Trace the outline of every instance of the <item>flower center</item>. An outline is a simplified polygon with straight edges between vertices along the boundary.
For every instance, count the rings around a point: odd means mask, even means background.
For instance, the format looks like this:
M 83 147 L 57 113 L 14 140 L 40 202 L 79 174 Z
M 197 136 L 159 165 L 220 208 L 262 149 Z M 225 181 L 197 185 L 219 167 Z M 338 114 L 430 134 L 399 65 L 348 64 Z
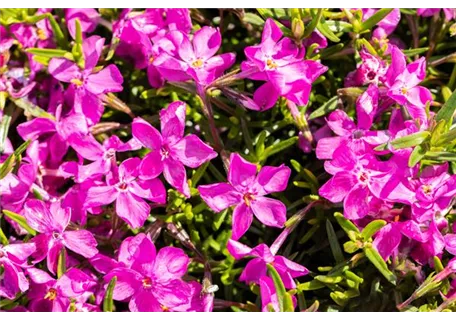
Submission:
M 71 84 L 72 83 L 79 87 L 83 85 L 83 81 L 79 79 L 75 78 L 71 80 Z
M 368 71 L 367 78 L 370 80 L 374 80 L 376 75 L 376 73 L 372 71 L 370 71 L 369 73 Z
M 406 87 L 402 87 L 404 88 L 401 88 L 401 93 L 405 95 L 406 93 L 407 95 L 408 89 Z
M 192 66 L 195 68 L 199 68 L 202 67 L 203 63 L 202 59 L 198 58 L 198 59 L 192 62 Z
M 52 288 L 50 289 L 49 289 L 44 298 L 45 299 L 46 299 L 50 301 L 54 301 L 56 299 L 57 295 L 57 290 L 53 288 Z
M 143 279 L 142 282 L 144 288 L 146 289 L 150 289 L 152 286 L 152 282 L 151 278 L 147 277 Z
M 161 155 L 161 160 L 163 161 L 165 159 L 169 157 L 170 152 L 167 147 L 163 146 L 160 151 Z
M 245 195 L 244 193 L 243 199 L 247 206 L 250 206 L 252 200 L 253 201 L 255 199 L 254 195 L 253 195 L 250 193 L 246 193 Z
M 123 182 L 122 182 L 118 185 L 118 189 L 121 190 L 126 190 L 128 186 L 127 183 Z
M 364 134 L 362 130 L 355 130 L 353 133 L 353 137 L 354 139 L 358 139 L 362 138 Z
M 278 67 L 276 63 L 275 64 L 274 60 L 270 59 L 267 59 L 266 63 L 268 68 L 270 69 L 274 69 Z
M 368 180 L 368 174 L 365 172 L 361 172 L 358 177 L 359 181 L 363 183 L 366 183 Z
M 165 312 L 169 312 L 169 308 L 163 305 L 161 305 L 162 311 Z
M 106 160 L 110 159 L 114 157 L 116 152 L 113 148 L 108 149 L 106 152 L 105 150 L 104 157 Z
M 423 193 L 427 196 L 430 196 L 432 192 L 432 187 L 429 185 L 423 185 L 422 188 Z
M 43 29 L 39 28 L 36 30 L 38 38 L 41 40 L 46 40 L 47 38 L 47 37 Z
M 53 239 L 56 240 L 57 240 L 61 239 L 61 234 L 57 232 L 53 232 L 52 235 Z

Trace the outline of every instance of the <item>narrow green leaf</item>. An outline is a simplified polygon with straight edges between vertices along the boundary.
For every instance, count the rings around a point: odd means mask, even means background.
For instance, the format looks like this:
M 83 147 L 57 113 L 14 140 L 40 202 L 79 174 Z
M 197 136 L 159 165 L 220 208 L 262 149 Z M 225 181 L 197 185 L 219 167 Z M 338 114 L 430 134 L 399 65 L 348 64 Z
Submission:
M 280 276 L 276 270 L 272 265 L 268 264 L 267 265 L 268 273 L 269 275 L 272 279 L 273 280 L 276 291 L 280 311 L 282 312 L 286 312 L 293 311 L 294 309 L 291 297 L 286 291 L 285 287 Z
M 334 45 L 320 51 L 319 54 L 322 59 L 328 59 L 333 55 L 339 52 L 344 48 L 344 44 L 343 43 L 339 43 Z
M 1 228 L 0 229 L 0 243 L 4 246 L 8 245 L 9 243 L 8 239 Z
M 375 220 L 371 222 L 362 230 L 361 235 L 365 241 L 367 241 L 378 231 L 384 226 L 386 225 L 386 221 L 382 220 Z
M 57 278 L 61 278 L 66 272 L 66 251 L 65 247 L 61 247 L 63 248 L 61 249 L 58 257 L 57 272 Z
M 6 177 L 13 169 L 15 165 L 16 161 L 16 157 L 14 153 L 10 155 L 9 155 L 5 161 L 1 164 L 0 165 L 0 180 Z
M 244 14 L 243 21 L 249 23 L 253 25 L 261 26 L 264 25 L 265 21 L 259 16 L 253 13 L 248 12 Z
M 326 230 L 327 232 L 331 250 L 335 260 L 338 264 L 344 261 L 344 258 L 342 250 L 340 246 L 339 241 L 332 225 L 330 221 L 331 220 L 326 220 Z
M 372 247 L 364 247 L 363 249 L 366 256 L 371 262 L 381 273 L 386 279 L 394 285 L 396 284 L 397 279 L 395 275 L 389 270 L 387 265 L 386 263 L 378 252 L 377 250 Z
M 453 122 L 453 115 L 456 109 L 456 89 L 451 95 L 450 97 L 440 109 L 435 118 L 437 122 L 441 120 L 445 120 L 448 127 L 452 127 L 451 126 Z
M 438 141 L 441 137 L 447 131 L 446 122 L 445 120 L 442 120 L 438 122 L 432 131 L 431 136 L 430 142 L 431 146 L 436 146 L 438 143 Z
M 51 13 L 48 13 L 48 16 L 49 22 L 53 31 L 53 34 L 59 47 L 63 49 L 67 49 L 68 47 L 68 43 L 67 39 L 61 29 L 59 24 L 57 22 L 54 17 Z
M 406 56 L 411 57 L 416 55 L 420 55 L 429 51 L 429 47 L 424 47 L 422 48 L 417 48 L 413 49 L 403 50 L 402 51 Z
M 24 228 L 27 232 L 33 236 L 37 235 L 36 234 L 36 231 L 29 226 L 25 218 L 25 217 L 8 210 L 2 210 L 3 214 L 10 218 L 12 220 L 19 224 L 22 228 Z
M 268 157 L 272 155 L 280 152 L 294 145 L 295 145 L 299 138 L 296 136 L 283 141 L 281 141 L 278 143 L 273 145 L 266 148 L 260 160 L 264 160 Z
M 35 117 L 40 117 L 55 120 L 55 117 L 32 103 L 26 98 L 20 98 L 16 99 L 10 98 L 17 106 L 23 109 L 27 113 Z
M 319 276 L 315 276 L 315 280 L 317 280 L 323 283 L 332 284 L 340 283 L 340 282 L 344 280 L 344 277 L 339 275 L 334 276 L 330 276 L 320 275 Z
M 298 290 L 303 291 L 311 291 L 320 289 L 326 287 L 325 284 L 317 280 L 311 280 L 311 281 L 300 284 L 297 287 Z
M 255 147 L 255 152 L 258 158 L 260 158 L 264 152 L 265 150 L 265 141 L 267 134 L 268 133 L 264 130 L 260 132 L 260 133 L 257 137 Z
M 113 312 L 114 307 L 113 296 L 113 292 L 116 284 L 117 278 L 115 275 L 110 281 L 106 290 L 106 293 L 103 302 L 103 311 L 106 312 Z
M 328 25 L 329 29 L 335 33 L 346 32 L 351 32 L 353 31 L 353 27 L 352 24 L 349 23 L 344 21 L 334 20 L 326 20 L 326 24 Z
M 257 8 L 258 13 L 264 18 L 262 19 L 273 18 L 274 16 L 274 14 L 272 10 L 265 8 Z
M 400 149 L 412 147 L 420 144 L 430 137 L 430 132 L 426 131 L 422 131 L 424 132 L 419 132 L 406 136 L 396 139 L 391 142 L 391 145 L 396 149 Z
M 351 240 L 355 240 L 356 239 L 352 239 L 353 235 L 359 235 L 360 233 L 359 229 L 350 221 L 344 217 L 341 213 L 337 212 L 334 215 L 334 216 L 339 224 L 342 228 L 347 234 L 350 238 Z
M 443 152 L 427 151 L 425 155 L 425 159 L 441 161 L 456 161 L 456 153 L 450 152 Z
M 313 9 L 310 9 L 312 17 L 311 21 L 309 24 L 305 29 L 304 33 L 303 38 L 306 38 L 310 36 L 317 26 L 318 23 L 321 19 L 324 9 L 320 8 L 319 8 L 316 14 L 314 13 Z
M 443 147 L 456 142 L 456 128 L 453 129 L 440 135 L 440 136 L 434 144 L 434 146 L 438 146 L 437 147 L 441 146 Z M 432 146 L 432 142 L 431 140 L 431 144 Z
M 333 32 L 330 28 L 323 16 L 317 25 L 317 28 L 325 37 L 334 42 L 339 42 L 340 40 Z
M 34 55 L 43 57 L 51 59 L 52 58 L 64 58 L 73 61 L 74 59 L 73 55 L 69 52 L 65 50 L 56 49 L 34 48 L 30 48 L 25 50 L 27 52 Z
M 3 113 L 3 116 L 0 123 L 0 154 L 2 154 L 4 150 L 5 146 L 5 142 L 7 137 L 10 125 L 12 112 L 13 112 L 13 105 L 10 104 L 5 110 Z
M 310 120 L 323 116 L 337 109 L 338 103 L 338 96 L 334 96 L 326 102 L 320 107 L 311 113 L 308 118 Z
M 370 30 L 387 16 L 393 9 L 391 8 L 385 8 L 379 10 L 369 18 L 362 23 L 361 26 L 361 32 L 363 31 Z
M 423 145 L 419 145 L 415 147 L 411 154 L 409 159 L 408 164 L 409 167 L 413 167 L 422 160 L 427 151 L 427 148 Z
M 191 179 L 192 183 L 192 187 L 196 187 L 199 181 L 205 173 L 209 165 L 209 161 L 208 161 L 204 163 L 199 167 L 195 171 Z

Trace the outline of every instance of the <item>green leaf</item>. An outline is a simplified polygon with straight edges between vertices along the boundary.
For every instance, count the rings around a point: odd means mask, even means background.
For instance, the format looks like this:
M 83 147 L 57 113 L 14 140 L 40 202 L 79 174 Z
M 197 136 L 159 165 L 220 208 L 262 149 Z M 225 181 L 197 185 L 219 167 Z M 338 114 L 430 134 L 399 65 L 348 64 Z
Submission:
M 244 22 L 252 24 L 252 25 L 263 26 L 265 22 L 261 17 L 253 13 L 248 12 L 244 14 L 243 20 Z
M 192 185 L 192 187 L 196 187 L 199 181 L 205 173 L 209 165 L 209 161 L 208 161 L 204 163 L 199 167 L 197 168 L 193 174 L 191 179 Z
M 265 141 L 267 134 L 268 133 L 264 130 L 260 132 L 260 133 L 257 137 L 255 147 L 255 152 L 257 157 L 259 158 L 264 153 L 265 149 Z
M 24 228 L 27 232 L 33 236 L 37 235 L 36 234 L 36 231 L 29 226 L 25 218 L 25 217 L 8 210 L 2 210 L 3 214 L 10 218 L 12 220 L 19 224 L 22 228 Z
M 328 25 L 329 29 L 335 33 L 346 32 L 351 32 L 353 31 L 353 27 L 352 24 L 349 23 L 344 21 L 334 20 L 326 20 L 326 24 Z
M 274 14 L 272 10 L 265 8 L 257 8 L 258 13 L 265 19 L 270 18 L 274 18 Z
M 310 9 L 312 17 L 311 21 L 306 27 L 303 36 L 303 38 L 306 38 L 310 36 L 317 26 L 318 23 L 321 19 L 323 12 L 324 9 L 320 8 L 319 8 L 316 14 L 315 14 L 313 9 Z
M 68 43 L 67 39 L 61 29 L 59 24 L 57 22 L 54 17 L 51 13 L 48 13 L 48 16 L 49 22 L 53 31 L 53 34 L 59 47 L 63 49 L 67 49 L 68 47 Z
M 3 116 L 0 123 L 0 154 L 2 154 L 4 150 L 5 146 L 5 142 L 7 137 L 11 121 L 11 117 L 13 109 L 13 105 L 9 105 L 5 110 L 3 114 Z
M 341 275 L 332 276 L 318 275 L 320 276 L 315 276 L 315 280 L 317 280 L 323 283 L 332 284 L 340 283 L 340 282 L 344 280 L 344 277 L 340 276 Z
M 285 287 L 280 276 L 276 270 L 272 265 L 268 264 L 267 265 L 268 273 L 269 275 L 272 279 L 273 280 L 276 291 L 278 301 L 280 310 L 282 312 L 290 312 L 294 311 L 294 309 L 291 297 L 286 291 Z
M 326 102 L 320 107 L 311 113 L 308 118 L 310 120 L 323 116 L 337 109 L 338 103 L 338 96 L 334 96 Z
M 280 152 L 294 145 L 295 145 L 299 138 L 300 137 L 295 136 L 288 139 L 275 144 L 266 148 L 264 152 L 261 157 L 261 160 L 265 160 L 267 158 L 272 155 Z
M 332 225 L 330 221 L 331 220 L 326 220 L 326 229 L 328 236 L 329 241 L 331 250 L 335 260 L 338 264 L 344 261 L 344 258 L 342 250 L 340 246 L 339 241 Z
M 447 131 L 446 122 L 445 120 L 442 120 L 438 122 L 432 131 L 431 136 L 430 142 L 431 146 L 436 146 L 438 143 L 438 141 L 443 134 Z
M 425 155 L 425 159 L 440 161 L 456 161 L 456 153 L 450 152 L 445 152 L 427 151 Z
M 361 234 L 358 228 L 350 221 L 344 217 L 341 213 L 337 212 L 334 215 L 334 216 L 339 224 L 342 228 L 347 234 L 351 240 L 356 240 L 356 236 Z
M 426 131 L 422 131 L 424 132 L 419 132 L 406 136 L 396 139 L 391 142 L 391 145 L 396 149 L 400 149 L 412 147 L 420 144 L 430 137 L 430 132 Z
M 6 177 L 14 168 L 16 161 L 16 157 L 14 153 L 10 155 L 9 155 L 5 161 L 0 165 L 0 180 Z
M 362 32 L 368 30 L 372 30 L 372 28 L 385 18 L 393 9 L 391 8 L 385 8 L 379 10 L 369 18 L 362 23 L 360 32 Z
M 297 285 L 297 289 L 301 291 L 312 291 L 327 287 L 323 283 L 317 280 L 312 280 L 308 282 L 307 282 Z
M 69 52 L 65 50 L 55 49 L 30 48 L 25 50 L 27 52 L 34 55 L 51 59 L 52 58 L 64 58 L 73 61 L 74 59 L 73 55 Z
M 0 229 L 0 243 L 4 246 L 8 245 L 9 243 L 8 239 L 1 228 Z
M 75 38 L 75 42 L 72 49 L 72 53 L 74 57 L 75 60 L 80 68 L 83 69 L 85 65 L 85 63 L 82 44 L 82 32 L 81 25 L 79 19 L 75 19 L 75 25 L 76 31 Z
M 57 278 L 61 278 L 66 272 L 66 251 L 65 247 L 61 247 L 63 248 L 61 249 L 58 257 L 57 272 Z
M 403 50 L 402 51 L 406 56 L 411 57 L 416 55 L 420 55 L 429 51 L 429 47 L 424 47 L 422 48 L 417 48 L 413 49 Z
M 382 220 L 375 220 L 371 222 L 362 230 L 361 235 L 365 241 L 367 241 L 378 231 L 384 226 L 386 225 L 386 221 Z
M 437 146 L 438 147 L 442 146 L 443 147 L 456 142 L 456 128 L 453 129 L 443 134 L 440 134 L 440 136 L 434 144 L 432 144 L 432 138 L 431 141 L 431 145 Z M 438 128 L 437 126 L 436 130 Z M 434 131 L 433 134 L 434 136 Z
M 413 167 L 418 163 L 421 161 L 421 160 L 425 155 L 427 151 L 427 148 L 423 145 L 419 145 L 415 147 L 411 154 L 409 159 L 408 164 L 409 167 Z
M 20 98 L 16 99 L 10 98 L 17 106 L 23 109 L 26 113 L 38 118 L 40 117 L 45 118 L 52 119 L 50 120 L 55 120 L 55 117 L 32 103 L 26 98 Z
M 323 16 L 317 25 L 317 28 L 325 37 L 334 42 L 339 42 L 340 40 L 333 32 L 330 28 Z
M 380 272 L 388 281 L 394 285 L 396 284 L 397 279 L 395 275 L 389 270 L 387 265 L 386 263 L 378 252 L 377 250 L 372 247 L 368 247 L 366 245 L 363 249 L 366 256 L 371 262 Z
M 452 126 L 453 120 L 453 115 L 456 109 L 456 89 L 451 95 L 449 99 L 444 104 L 440 109 L 435 118 L 437 122 L 443 120 L 447 121 L 446 122 L 448 127 Z
M 113 292 L 116 284 L 117 278 L 115 275 L 110 281 L 106 290 L 106 293 L 103 302 L 103 311 L 106 312 L 113 312 L 114 307 L 113 296 Z

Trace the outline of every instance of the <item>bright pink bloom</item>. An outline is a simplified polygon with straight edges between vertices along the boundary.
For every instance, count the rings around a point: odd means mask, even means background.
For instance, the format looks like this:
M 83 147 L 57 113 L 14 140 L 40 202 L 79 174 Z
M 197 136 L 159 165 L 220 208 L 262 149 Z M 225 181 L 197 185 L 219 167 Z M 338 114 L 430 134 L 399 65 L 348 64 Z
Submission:
M 308 274 L 309 272 L 306 268 L 282 256 L 276 255 L 272 253 L 267 245 L 261 244 L 252 249 L 245 245 L 231 239 L 227 242 L 227 249 L 234 258 L 238 260 L 248 256 L 254 258 L 247 263 L 239 279 L 239 280 L 248 283 L 246 284 L 254 283 L 258 284 L 260 282 L 260 278 L 267 275 L 267 264 L 271 264 L 278 272 L 284 284 L 287 289 L 292 289 L 296 287 L 294 279 Z
M 161 133 L 147 122 L 140 118 L 136 118 L 133 122 L 132 127 L 132 134 L 145 147 L 151 150 L 142 161 L 140 168 L 141 177 L 151 179 L 155 178 L 163 172 L 166 181 L 187 197 L 191 197 L 187 179 L 185 167 L 196 168 L 208 161 L 216 157 L 217 153 L 194 134 L 190 134 L 184 137 L 186 110 L 186 104 L 180 101 L 177 101 L 170 104 L 167 108 L 160 111 L 161 129 Z
M 107 274 L 105 279 L 108 283 L 112 277 L 117 276 L 117 284 L 114 290 L 113 299 L 120 301 L 129 301 L 129 309 L 133 312 L 153 312 L 170 311 L 183 305 L 187 305 L 191 299 L 191 287 L 181 279 L 186 274 L 188 265 L 190 261 L 188 257 L 181 248 L 167 247 L 163 248 L 157 252 L 153 243 L 146 234 L 141 233 L 134 237 L 129 237 L 124 240 L 120 248 L 118 259 L 123 266 L 114 269 Z
M 47 267 L 50 272 L 55 273 L 57 268 L 58 257 L 61 251 L 64 247 L 88 259 L 98 253 L 97 247 L 97 242 L 92 234 L 86 230 L 81 230 L 67 231 L 66 229 L 70 221 L 70 209 L 66 208 L 62 208 L 60 202 L 54 202 L 49 205 L 39 200 L 30 200 L 25 203 L 24 209 L 26 221 L 32 228 L 40 233 L 31 240 L 36 244 L 37 250 L 34 255 L 35 261 L 38 262 L 44 260 L 47 256 Z
M 273 280 L 266 276 L 262 276 L 259 281 L 260 291 L 262 306 L 262 312 L 269 312 L 271 307 L 275 312 L 280 312 L 280 307 L 275 286 Z M 297 304 L 296 298 L 292 295 L 292 301 L 295 309 Z
M 70 8 L 65 10 L 65 19 L 71 36 L 74 38 L 76 37 L 76 24 L 75 20 L 78 19 L 80 23 L 82 34 L 93 32 L 99 23 L 100 15 L 97 10 L 90 8 Z
M 235 62 L 235 53 L 227 53 L 216 55 L 221 45 L 221 35 L 219 30 L 211 27 L 204 26 L 194 34 L 192 41 L 188 35 L 179 31 L 171 31 L 167 36 L 169 40 L 173 43 L 176 49 L 176 55 L 172 56 L 169 52 L 163 51 L 153 62 L 153 64 L 164 78 L 169 81 L 185 81 L 192 78 L 200 85 L 206 85 L 212 82 Z
M 11 244 L 4 246 L 0 245 L 0 266 L 2 269 L 2 273 L 0 277 L 0 297 L 8 299 L 14 299 L 19 292 L 24 292 L 28 290 L 29 284 L 22 270 L 22 267 L 27 267 L 27 258 L 34 253 L 36 249 L 35 243 L 18 243 L 16 244 Z
M 265 197 L 264 196 L 271 193 L 285 191 L 291 171 L 288 167 L 282 165 L 278 167 L 267 166 L 263 167 L 257 175 L 257 165 L 246 161 L 238 153 L 232 153 L 230 159 L 230 166 L 228 174 L 228 183 L 219 183 L 201 186 L 198 187 L 201 197 L 212 210 L 219 212 L 231 206 L 235 205 L 232 224 L 233 228 L 232 239 L 237 240 L 247 231 L 251 224 L 254 214 L 264 225 L 282 228 L 286 220 L 286 207 L 281 201 Z
M 84 206 L 88 208 L 100 206 L 116 202 L 116 211 L 117 215 L 128 223 L 133 228 L 142 227 L 150 212 L 150 207 L 143 198 L 155 202 L 162 203 L 166 203 L 166 191 L 161 181 L 157 178 L 146 180 L 138 178 L 139 174 L 139 166 L 142 161 L 138 158 L 130 158 L 122 163 L 119 167 L 118 180 L 114 179 L 105 186 L 92 186 L 88 188 Z

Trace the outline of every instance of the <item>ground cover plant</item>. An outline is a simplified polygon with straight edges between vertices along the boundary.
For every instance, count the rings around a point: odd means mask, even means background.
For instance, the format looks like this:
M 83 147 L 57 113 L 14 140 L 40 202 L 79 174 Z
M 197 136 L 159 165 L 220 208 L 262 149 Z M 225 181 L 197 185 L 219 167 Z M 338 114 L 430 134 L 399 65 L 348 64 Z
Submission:
M 456 106 L 456 9 L 0 9 L 0 311 L 172 311 L 453 311 L 456 307 L 456 216 L 453 206 L 456 193 L 456 128 L 453 123 Z

